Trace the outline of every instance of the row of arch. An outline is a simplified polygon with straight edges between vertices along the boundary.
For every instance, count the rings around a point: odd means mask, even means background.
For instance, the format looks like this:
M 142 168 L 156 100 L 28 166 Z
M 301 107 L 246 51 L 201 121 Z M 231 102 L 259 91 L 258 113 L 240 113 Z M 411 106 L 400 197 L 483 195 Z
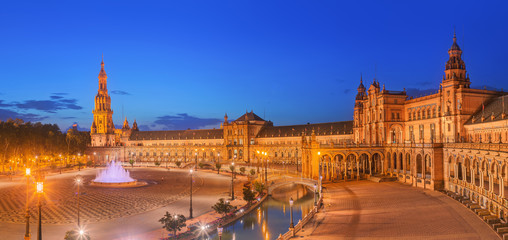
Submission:
M 319 162 L 318 171 L 320 176 L 326 181 L 360 179 L 362 175 L 366 174 L 375 175 L 379 175 L 383 173 L 383 154 L 380 152 L 369 153 L 365 152 L 358 153 L 354 152 L 345 153 L 325 154 L 319 156 Z M 312 169 L 304 169 L 304 171 L 308 171 Z
M 504 204 L 506 198 L 505 195 L 506 187 L 508 184 L 508 165 L 504 162 L 493 159 L 488 159 L 484 156 L 466 155 L 456 155 L 450 154 L 447 158 L 448 168 L 446 174 L 448 181 L 447 189 L 453 191 L 466 198 L 476 202 L 486 209 L 497 216 L 506 220 L 508 216 L 508 212 Z
M 414 176 L 421 178 L 431 179 L 432 175 L 432 156 L 428 153 L 416 153 L 416 154 L 408 152 L 399 152 L 395 151 L 393 152 L 389 152 L 386 154 L 387 158 L 387 170 L 391 175 L 398 173 Z

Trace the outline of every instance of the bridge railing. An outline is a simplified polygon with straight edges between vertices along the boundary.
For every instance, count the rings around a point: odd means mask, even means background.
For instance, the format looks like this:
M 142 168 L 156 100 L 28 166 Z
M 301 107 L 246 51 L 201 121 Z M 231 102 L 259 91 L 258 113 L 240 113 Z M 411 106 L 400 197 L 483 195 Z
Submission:
M 311 211 L 304 216 L 294 227 L 295 228 L 289 228 L 289 229 L 286 233 L 282 234 L 281 233 L 277 239 L 278 240 L 285 240 L 290 239 L 295 236 L 298 232 L 302 230 L 305 225 L 306 224 L 313 218 L 318 211 L 321 205 L 322 205 L 323 199 L 322 195 L 321 195 L 318 201 L 316 206 L 313 207 Z

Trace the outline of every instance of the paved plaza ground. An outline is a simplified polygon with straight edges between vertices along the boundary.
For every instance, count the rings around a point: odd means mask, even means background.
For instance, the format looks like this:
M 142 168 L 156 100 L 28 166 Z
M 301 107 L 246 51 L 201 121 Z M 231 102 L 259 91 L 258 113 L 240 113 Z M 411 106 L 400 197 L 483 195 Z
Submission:
M 419 189 L 395 182 L 383 183 L 376 183 L 368 181 L 325 184 L 324 207 L 296 238 L 299 239 L 462 239 L 499 239 L 492 229 L 471 211 L 454 200 L 439 192 L 428 190 Z
M 81 222 L 94 239 L 127 239 L 131 236 L 161 229 L 161 224 L 157 221 L 167 212 L 189 215 L 189 186 L 190 182 L 188 170 L 171 170 L 151 168 L 129 168 L 132 178 L 149 182 L 148 186 L 132 189 L 114 189 L 89 186 L 90 181 L 94 178 L 98 169 L 89 169 L 76 172 L 53 175 L 46 178 L 43 211 L 43 233 L 44 239 L 62 239 L 66 231 L 75 228 L 77 216 L 77 206 L 76 189 L 73 180 L 78 173 L 84 178 L 85 182 L 80 189 L 82 193 L 80 201 Z M 26 183 L 22 178 L 11 181 L 4 179 L 0 181 L 0 231 L 2 235 L 0 239 L 21 239 L 24 233 L 24 214 Z M 194 175 L 193 212 L 195 217 L 210 211 L 212 206 L 221 197 L 227 198 L 230 187 L 230 177 L 214 173 L 197 171 Z M 36 198 L 31 197 L 31 235 L 35 238 L 37 230 Z

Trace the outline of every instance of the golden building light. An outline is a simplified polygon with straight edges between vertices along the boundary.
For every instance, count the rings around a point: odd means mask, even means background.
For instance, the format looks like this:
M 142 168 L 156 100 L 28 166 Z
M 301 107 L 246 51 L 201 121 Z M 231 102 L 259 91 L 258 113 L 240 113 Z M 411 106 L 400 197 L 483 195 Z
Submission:
M 37 181 L 36 186 L 37 193 L 43 193 L 43 182 L 38 182 Z

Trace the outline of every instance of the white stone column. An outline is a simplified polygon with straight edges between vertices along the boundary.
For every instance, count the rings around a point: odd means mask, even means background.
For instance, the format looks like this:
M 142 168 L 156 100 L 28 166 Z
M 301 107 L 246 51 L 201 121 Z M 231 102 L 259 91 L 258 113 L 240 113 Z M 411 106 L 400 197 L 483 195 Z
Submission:
M 466 168 L 463 164 L 462 169 L 462 178 L 464 183 L 467 183 L 467 177 Z
M 357 160 L 356 164 L 357 170 L 357 182 L 359 179 L 360 174 L 359 169 L 359 163 Z
M 470 169 L 471 175 L 471 180 L 470 182 L 474 187 L 475 183 L 475 177 L 474 168 L 472 168 Z
M 479 171 L 480 177 L 479 176 L 480 186 L 478 187 L 483 188 L 484 184 L 484 180 L 483 182 L 484 178 L 484 175 L 482 171 L 481 170 Z
M 488 180 L 489 188 L 489 192 L 492 192 L 493 188 L 492 190 L 492 175 L 489 171 L 488 174 Z
M 499 194 L 501 198 L 504 198 L 504 181 L 503 177 L 500 177 L 499 180 Z
M 347 163 L 348 162 L 344 161 L 344 183 L 347 179 Z

